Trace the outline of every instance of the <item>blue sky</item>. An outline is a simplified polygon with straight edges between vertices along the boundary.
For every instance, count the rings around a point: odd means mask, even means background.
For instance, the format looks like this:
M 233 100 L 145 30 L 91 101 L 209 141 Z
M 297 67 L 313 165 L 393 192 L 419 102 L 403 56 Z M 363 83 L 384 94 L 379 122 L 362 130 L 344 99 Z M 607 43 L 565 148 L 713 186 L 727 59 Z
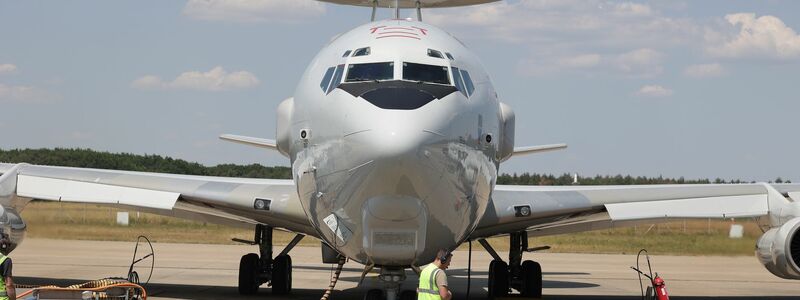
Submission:
M 779 176 L 800 182 L 798 124 L 800 81 L 800 14 L 800 1 L 551 1 L 523 0 L 463 8 L 424 11 L 425 20 L 455 34 L 481 57 L 503 101 L 513 106 L 517 115 L 517 146 L 565 142 L 571 146 L 567 151 L 513 158 L 501 167 L 501 172 L 576 172 L 582 175 L 621 174 L 676 177 L 769 180 Z M 370 9 L 339 6 L 304 0 L 103 1 L 0 1 L 0 148 L 85 147 L 99 150 L 167 155 L 208 164 L 257 162 L 268 165 L 289 165 L 279 154 L 217 140 L 218 134 L 229 133 L 274 138 L 276 104 L 293 94 L 297 82 L 310 59 L 333 36 L 368 21 Z M 390 12 L 384 9 L 379 16 L 388 17 Z

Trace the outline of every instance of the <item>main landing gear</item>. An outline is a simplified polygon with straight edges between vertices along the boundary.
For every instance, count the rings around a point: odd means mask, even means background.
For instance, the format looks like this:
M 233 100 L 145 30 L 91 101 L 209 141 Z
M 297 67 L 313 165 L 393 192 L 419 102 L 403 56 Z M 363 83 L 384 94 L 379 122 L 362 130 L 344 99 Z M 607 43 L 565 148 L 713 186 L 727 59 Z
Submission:
M 497 253 L 486 240 L 482 239 L 478 241 L 490 254 L 494 259 L 489 265 L 488 288 L 488 295 L 490 299 L 504 297 L 508 295 L 510 288 L 517 290 L 523 297 L 538 298 L 542 298 L 542 272 L 541 265 L 537 262 L 529 260 L 522 261 L 522 256 L 523 252 L 530 252 L 549 249 L 549 247 L 543 247 L 528 249 L 527 232 L 519 232 L 510 234 L 510 246 L 508 263 L 504 262 Z
M 260 224 L 256 225 L 254 241 L 250 241 L 234 239 L 235 241 L 259 246 L 259 254 L 251 253 L 245 255 L 240 259 L 238 286 L 239 293 L 243 295 L 252 295 L 257 293 L 260 286 L 265 283 L 270 283 L 273 294 L 288 294 L 292 288 L 292 261 L 288 253 L 304 236 L 299 234 L 286 246 L 284 250 L 273 259 L 272 255 L 273 251 L 272 238 L 273 228 L 265 225 Z

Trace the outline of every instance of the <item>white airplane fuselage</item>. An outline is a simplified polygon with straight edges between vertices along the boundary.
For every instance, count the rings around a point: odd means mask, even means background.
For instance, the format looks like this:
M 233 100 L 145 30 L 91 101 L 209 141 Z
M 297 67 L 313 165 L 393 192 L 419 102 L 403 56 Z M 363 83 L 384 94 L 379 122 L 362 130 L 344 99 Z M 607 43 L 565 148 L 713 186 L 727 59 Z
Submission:
M 291 159 L 293 174 L 302 204 L 310 220 L 326 243 L 348 257 L 364 264 L 382 266 L 401 266 L 420 265 L 432 261 L 438 248 L 453 249 L 467 238 L 483 215 L 495 183 L 500 160 L 498 150 L 501 133 L 501 108 L 489 78 L 475 55 L 453 36 L 429 24 L 407 20 L 384 20 L 363 25 L 335 38 L 321 50 L 304 73 L 293 98 L 283 102 L 278 109 L 278 148 Z M 336 67 L 341 65 L 341 76 L 338 80 Z M 378 64 L 366 69 L 360 64 Z M 465 86 L 468 79 L 473 88 Z

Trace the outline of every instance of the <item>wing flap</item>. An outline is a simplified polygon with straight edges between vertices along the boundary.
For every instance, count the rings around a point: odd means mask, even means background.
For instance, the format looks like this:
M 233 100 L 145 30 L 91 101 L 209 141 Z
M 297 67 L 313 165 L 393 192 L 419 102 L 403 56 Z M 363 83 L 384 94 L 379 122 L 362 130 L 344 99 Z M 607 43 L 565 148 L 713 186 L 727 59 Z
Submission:
M 767 194 L 753 195 L 718 197 L 708 197 L 674 200 L 606 204 L 605 206 L 612 221 L 642 220 L 664 218 L 723 218 L 746 217 L 754 217 L 766 215 L 769 211 Z
M 17 179 L 17 194 L 20 196 L 35 199 L 70 202 L 94 203 L 99 204 L 115 204 L 135 206 L 158 209 L 171 210 L 174 206 L 180 195 L 179 193 L 110 185 L 42 177 L 19 175 Z

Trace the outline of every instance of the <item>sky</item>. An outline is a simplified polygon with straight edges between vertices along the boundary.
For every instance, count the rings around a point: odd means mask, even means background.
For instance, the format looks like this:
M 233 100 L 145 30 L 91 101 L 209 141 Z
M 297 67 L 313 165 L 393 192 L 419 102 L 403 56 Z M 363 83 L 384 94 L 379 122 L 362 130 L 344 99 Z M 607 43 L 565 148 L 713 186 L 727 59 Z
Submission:
M 479 6 L 422 11 L 424 20 L 454 34 L 481 58 L 501 99 L 516 111 L 516 146 L 568 143 L 568 150 L 513 158 L 501 166 L 501 172 L 577 173 L 582 176 L 609 174 L 768 181 L 780 177 L 800 182 L 798 119 L 800 100 L 800 1 L 679 1 L 509 0 Z M 212 165 L 221 163 L 289 165 L 289 161 L 276 152 L 221 141 L 217 137 L 225 132 L 274 139 L 276 106 L 292 95 L 309 61 L 332 37 L 369 21 L 370 8 L 332 5 L 310 0 L 70 1 L 0 1 L 0 149 L 25 148 L 81 147 L 104 151 L 164 155 Z M 389 18 L 390 10 L 379 10 L 379 18 Z M 413 11 L 405 10 L 403 16 L 415 15 Z

